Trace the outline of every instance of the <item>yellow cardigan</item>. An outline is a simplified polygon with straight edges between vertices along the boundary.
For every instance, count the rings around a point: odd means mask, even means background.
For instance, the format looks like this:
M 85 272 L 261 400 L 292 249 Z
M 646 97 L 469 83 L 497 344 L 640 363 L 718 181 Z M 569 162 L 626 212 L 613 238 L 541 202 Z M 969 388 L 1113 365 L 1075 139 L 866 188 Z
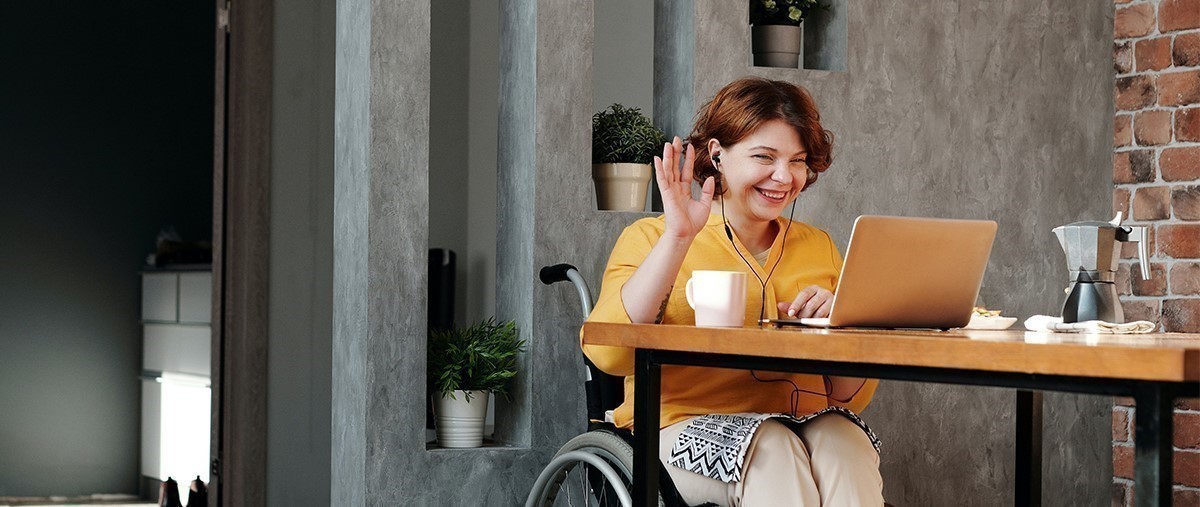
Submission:
M 757 382 L 747 370 L 665 365 L 662 369 L 661 428 L 691 417 L 716 413 L 789 413 L 792 386 L 784 382 Z M 769 319 L 777 316 L 777 301 L 792 301 L 801 289 L 814 284 L 833 291 L 840 272 L 842 260 L 827 232 L 794 220 L 786 238 L 785 254 L 768 283 L 765 314 Z M 614 246 L 604 274 L 600 296 L 588 320 L 594 322 L 631 323 L 621 299 L 621 289 L 666 229 L 663 216 L 639 220 L 625 229 Z M 747 265 L 737 254 L 725 233 L 721 217 L 713 214 L 691 245 L 671 291 L 663 324 L 694 325 L 694 313 L 684 297 L 684 286 L 694 270 L 749 271 Z M 598 368 L 610 374 L 625 376 L 625 400 L 614 412 L 614 423 L 620 427 L 631 428 L 633 420 L 633 392 L 634 351 L 627 348 L 583 345 L 584 352 Z M 858 413 L 869 403 L 878 384 L 878 380 L 869 380 L 849 402 L 841 403 L 820 394 L 800 393 L 797 415 L 812 413 L 831 405 L 843 406 Z M 780 245 L 788 220 L 779 218 L 779 230 L 765 266 L 760 266 L 735 235 L 736 247 L 763 280 L 780 254 Z M 760 379 L 788 378 L 804 391 L 826 393 L 824 382 L 820 375 L 756 372 Z M 759 315 L 761 287 L 753 275 L 748 275 L 745 326 L 755 326 Z

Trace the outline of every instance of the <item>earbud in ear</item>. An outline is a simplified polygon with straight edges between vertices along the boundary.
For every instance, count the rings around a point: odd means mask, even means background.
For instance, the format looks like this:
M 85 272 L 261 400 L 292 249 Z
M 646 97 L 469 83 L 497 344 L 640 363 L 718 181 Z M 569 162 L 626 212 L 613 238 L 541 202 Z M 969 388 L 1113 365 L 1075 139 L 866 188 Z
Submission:
M 713 161 L 714 166 L 720 163 L 720 155 L 718 154 L 713 154 L 711 157 L 712 163 Z

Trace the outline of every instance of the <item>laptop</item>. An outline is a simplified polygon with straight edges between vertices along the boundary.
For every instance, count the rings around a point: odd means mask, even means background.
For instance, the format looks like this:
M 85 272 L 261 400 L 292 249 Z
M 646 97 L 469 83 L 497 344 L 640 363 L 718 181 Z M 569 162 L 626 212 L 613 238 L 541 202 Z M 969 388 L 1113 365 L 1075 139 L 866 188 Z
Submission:
M 775 323 L 821 327 L 935 328 L 947 329 L 966 326 L 970 319 L 993 243 L 997 225 L 994 221 L 876 216 L 860 216 L 855 222 L 829 317 L 780 320 Z

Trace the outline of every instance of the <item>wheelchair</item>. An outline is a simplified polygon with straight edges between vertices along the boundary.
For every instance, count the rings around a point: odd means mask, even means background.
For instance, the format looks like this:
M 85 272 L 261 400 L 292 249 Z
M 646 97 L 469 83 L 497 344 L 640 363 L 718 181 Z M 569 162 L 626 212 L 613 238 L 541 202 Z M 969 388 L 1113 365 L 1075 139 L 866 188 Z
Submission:
M 588 425 L 588 431 L 573 438 L 563 445 L 539 475 L 525 503 L 526 507 L 547 507 L 557 505 L 617 506 L 628 507 L 632 505 L 631 494 L 633 453 L 631 432 L 614 426 L 606 416 L 624 400 L 623 377 L 609 375 L 600 370 L 585 356 L 587 375 L 585 385 Z M 591 313 L 592 299 L 586 283 L 575 267 L 567 263 L 541 268 L 540 279 L 546 285 L 567 281 L 574 285 L 581 301 L 584 318 Z M 686 507 L 664 467 L 660 472 L 660 492 L 659 505 L 665 507 Z

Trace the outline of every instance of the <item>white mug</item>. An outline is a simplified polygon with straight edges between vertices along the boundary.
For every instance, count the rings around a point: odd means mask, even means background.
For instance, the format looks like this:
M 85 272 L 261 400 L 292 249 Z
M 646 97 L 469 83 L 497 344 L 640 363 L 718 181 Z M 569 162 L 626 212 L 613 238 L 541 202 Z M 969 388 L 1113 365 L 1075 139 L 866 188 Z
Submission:
M 695 311 L 695 322 L 697 327 L 743 327 L 746 309 L 746 292 L 747 276 L 745 272 L 727 271 L 710 271 L 698 270 L 692 272 L 692 277 L 686 282 L 685 293 L 688 303 Z

